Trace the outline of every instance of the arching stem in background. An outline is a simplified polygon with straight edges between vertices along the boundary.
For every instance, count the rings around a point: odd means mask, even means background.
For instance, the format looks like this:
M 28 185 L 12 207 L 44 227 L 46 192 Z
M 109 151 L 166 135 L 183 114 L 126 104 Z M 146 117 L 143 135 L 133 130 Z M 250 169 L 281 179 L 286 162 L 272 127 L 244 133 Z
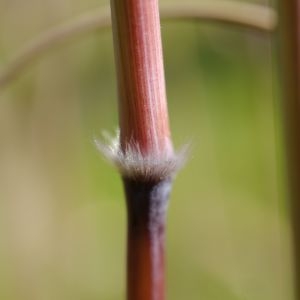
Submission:
M 281 0 L 279 5 L 280 23 L 280 33 L 281 69 L 283 75 L 281 78 L 283 82 L 283 102 L 286 141 L 287 145 L 287 154 L 289 174 L 289 184 L 291 196 L 291 209 L 293 226 L 294 240 L 295 275 L 296 295 L 297 300 L 300 300 L 300 180 L 300 92 L 300 0 Z
M 111 0 L 112 23 L 118 83 L 120 138 L 118 160 L 123 179 L 126 195 L 128 216 L 127 251 L 127 300 L 165 300 L 164 268 L 164 245 L 165 241 L 164 234 L 166 209 L 173 176 L 176 168 L 176 158 L 173 151 L 170 135 L 165 86 L 158 0 Z M 175 169 L 170 168 L 175 162 Z
M 238 26 L 244 28 L 248 28 L 252 30 L 264 33 L 272 32 L 276 26 L 277 18 L 276 14 L 272 8 L 267 7 L 260 5 L 228 0 L 222 0 L 222 1 L 191 3 L 181 1 L 177 3 L 173 0 L 171 4 L 166 4 L 161 7 L 161 15 L 163 19 L 172 20 L 197 21 L 201 21 L 220 22 L 225 24 Z M 96 12 L 94 11 L 87 13 L 75 20 L 44 32 L 39 36 L 32 40 L 13 56 L 7 64 L 0 69 L 0 89 L 6 86 L 12 81 L 28 66 L 35 60 L 54 47 L 68 41 L 72 38 L 86 35 L 97 30 L 106 29 L 111 25 L 110 14 L 108 8 L 103 8 Z

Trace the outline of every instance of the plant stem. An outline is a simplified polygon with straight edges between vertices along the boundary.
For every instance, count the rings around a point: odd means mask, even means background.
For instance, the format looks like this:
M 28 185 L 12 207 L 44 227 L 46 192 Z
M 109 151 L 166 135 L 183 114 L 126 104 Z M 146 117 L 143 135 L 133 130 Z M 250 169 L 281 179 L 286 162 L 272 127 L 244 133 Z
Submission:
M 285 132 L 287 148 L 287 154 L 289 177 L 289 184 L 291 200 L 291 207 L 294 241 L 295 277 L 296 299 L 300 300 L 300 211 L 300 186 L 299 182 L 300 174 L 300 0 L 281 0 L 279 9 L 280 15 L 280 22 L 281 42 L 280 47 L 281 53 L 281 70 L 283 74 L 282 78 L 284 91 L 283 106 L 284 112 Z
M 158 0 L 111 0 L 113 34 L 118 83 L 120 136 L 120 149 L 124 167 L 127 167 L 126 174 L 123 179 L 126 196 L 128 217 L 127 251 L 127 300 L 163 300 L 165 296 L 164 271 L 165 215 L 172 179 L 172 173 L 164 174 L 164 179 L 159 172 L 166 163 L 166 158 L 172 161 L 174 154 L 170 135 L 165 86 Z M 135 167 L 129 169 L 126 163 L 128 159 Z M 142 171 L 136 173 L 137 169 Z
M 168 180 L 157 183 L 153 182 L 140 182 L 124 179 L 124 183 L 127 201 L 128 217 L 127 272 L 127 299 L 134 300 L 142 299 L 145 300 L 163 300 L 165 297 L 165 276 L 164 272 L 165 266 L 165 221 L 169 191 L 172 183 Z
M 114 40 L 115 55 L 117 68 L 119 99 L 120 136 L 121 148 L 125 153 L 127 145 L 131 144 L 137 145 L 142 154 L 146 156 L 149 155 L 159 157 L 166 155 L 172 154 L 166 98 L 160 26 L 158 0 L 111 0 L 112 12 L 112 24 Z
M 161 8 L 161 15 L 163 19 L 172 20 L 195 21 L 207 21 L 218 22 L 250 29 L 265 33 L 271 32 L 275 29 L 277 20 L 276 15 L 273 9 L 259 5 L 242 3 L 235 1 L 227 1 L 223 1 L 221 6 L 217 3 L 208 3 L 202 2 L 196 3 L 178 3 L 164 4 Z M 95 11 L 88 13 L 69 23 L 57 27 L 43 33 L 29 42 L 16 53 L 2 70 L 0 70 L 0 89 L 7 85 L 13 80 L 32 62 L 51 49 L 75 37 L 84 36 L 95 31 L 108 28 L 111 24 L 110 16 L 108 8 L 103 8 L 95 13 Z

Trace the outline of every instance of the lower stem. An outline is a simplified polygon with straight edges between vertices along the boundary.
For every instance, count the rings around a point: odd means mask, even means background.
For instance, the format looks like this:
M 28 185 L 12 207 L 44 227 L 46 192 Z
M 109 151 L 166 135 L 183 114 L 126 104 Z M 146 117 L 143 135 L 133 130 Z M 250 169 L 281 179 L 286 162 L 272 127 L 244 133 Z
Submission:
M 171 180 L 166 180 L 159 182 L 142 182 L 124 178 L 124 185 L 126 194 L 128 218 L 127 247 L 127 300 L 165 300 L 165 224 L 167 205 L 169 193 L 171 186 Z

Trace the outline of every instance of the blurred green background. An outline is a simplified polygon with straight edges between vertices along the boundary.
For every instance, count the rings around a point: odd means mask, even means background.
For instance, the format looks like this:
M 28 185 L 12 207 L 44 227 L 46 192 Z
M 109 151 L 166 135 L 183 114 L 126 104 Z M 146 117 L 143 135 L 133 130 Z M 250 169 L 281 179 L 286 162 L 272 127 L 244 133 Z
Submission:
M 270 36 L 248 30 L 217 24 L 185 22 L 162 22 L 167 88 L 172 131 L 176 147 L 191 141 L 192 150 L 188 163 L 179 175 L 173 190 L 168 218 L 168 299 L 177 300 L 283 300 L 292 300 L 289 218 L 284 174 L 279 102 L 277 98 L 276 69 Z M 0 300 L 96 300 L 124 300 L 125 282 L 125 230 L 126 218 L 121 182 L 117 173 L 98 153 L 93 143 L 94 136 L 101 136 L 102 130 L 114 131 L 117 127 L 116 86 L 111 30 L 106 30 L 77 39 L 52 51 L 30 66 L 12 83 L 0 93 Z M 103 5 L 109 5 L 108 1 L 84 0 L 0 0 L 0 68 L 27 41 L 43 31 Z M 266 1 L 255 1 L 264 4 L 271 4 Z

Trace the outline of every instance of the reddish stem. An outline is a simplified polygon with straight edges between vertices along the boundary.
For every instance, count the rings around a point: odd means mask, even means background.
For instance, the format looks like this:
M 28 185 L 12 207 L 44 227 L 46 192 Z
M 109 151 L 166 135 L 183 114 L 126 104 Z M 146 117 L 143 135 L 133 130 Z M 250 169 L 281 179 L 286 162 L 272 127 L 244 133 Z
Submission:
M 117 68 L 119 99 L 119 108 L 121 139 L 121 148 L 126 151 L 127 144 L 131 143 L 138 145 L 142 153 L 161 156 L 172 153 L 169 126 L 165 87 L 159 13 L 158 0 L 111 0 L 112 14 L 112 22 L 114 37 L 115 53 Z
M 127 300 L 164 300 L 165 296 L 164 271 L 164 245 L 165 215 L 169 191 L 171 187 L 171 174 L 162 179 L 160 175 L 154 176 L 148 175 L 159 174 L 158 164 L 165 163 L 166 158 L 173 158 L 173 150 L 170 135 L 166 98 L 160 26 L 158 0 L 111 0 L 113 33 L 118 82 L 120 130 L 120 139 L 121 149 L 127 158 L 134 166 L 123 179 L 126 195 L 128 215 L 127 296 Z M 136 173 L 136 169 L 144 170 L 147 164 L 146 172 L 140 172 L 138 178 L 129 172 Z
M 164 278 L 165 262 L 164 258 L 165 236 L 165 223 L 166 207 L 168 199 L 168 193 L 170 189 L 170 181 L 165 181 L 160 183 L 148 182 L 143 183 L 125 179 L 124 184 L 126 193 L 128 213 L 128 225 L 127 280 L 127 300 L 161 300 L 165 299 L 165 285 Z

